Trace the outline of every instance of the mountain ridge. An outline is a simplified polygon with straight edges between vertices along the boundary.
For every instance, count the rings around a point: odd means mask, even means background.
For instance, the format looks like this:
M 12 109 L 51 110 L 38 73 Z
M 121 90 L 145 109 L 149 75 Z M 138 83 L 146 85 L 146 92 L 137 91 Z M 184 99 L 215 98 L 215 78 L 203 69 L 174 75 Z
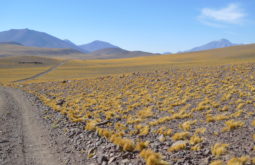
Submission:
M 79 47 L 89 52 L 93 52 L 99 50 L 109 48 L 119 48 L 119 47 L 112 44 L 108 42 L 97 40 L 94 41 L 86 44 L 79 45 Z
M 86 53 L 88 53 L 82 49 L 78 46 L 72 43 L 69 43 L 56 37 L 44 32 L 34 31 L 36 30 L 32 30 L 25 28 L 27 29 L 12 29 L 5 31 L 0 32 L 0 42 L 14 42 L 19 43 L 25 46 L 39 47 L 42 48 L 68 48 L 75 49 L 81 52 Z
M 156 54 L 140 51 L 130 51 L 120 48 L 104 48 L 106 49 L 102 49 L 89 53 L 88 55 L 94 58 L 99 59 L 107 59 L 124 58 L 136 57 L 147 56 L 159 55 L 161 54 Z
M 233 43 L 226 39 L 221 39 L 219 40 L 212 41 L 200 46 L 198 46 L 184 52 L 194 52 L 208 50 L 227 47 L 239 45 L 241 44 L 237 44 Z

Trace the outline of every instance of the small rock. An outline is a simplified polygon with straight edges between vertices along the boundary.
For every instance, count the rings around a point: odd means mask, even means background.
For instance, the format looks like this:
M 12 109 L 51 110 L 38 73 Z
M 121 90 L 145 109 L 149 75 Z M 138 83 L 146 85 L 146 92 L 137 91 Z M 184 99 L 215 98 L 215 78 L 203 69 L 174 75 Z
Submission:
M 164 136 L 165 135 L 160 135 L 158 138 L 159 141 L 163 143 L 166 139 Z
M 208 157 L 207 158 L 200 160 L 202 161 L 198 164 L 204 165 L 206 165 L 210 164 L 211 158 L 212 157 Z
M 107 165 L 108 164 L 107 161 L 104 161 L 100 164 L 103 165 Z
M 182 144 L 187 144 L 187 141 L 180 140 L 175 142 L 171 145 L 174 146 Z
M 203 153 L 201 153 L 205 156 L 208 156 L 210 154 L 210 150 L 209 149 L 205 149 Z
M 125 165 L 128 164 L 129 160 L 128 159 L 124 159 L 121 161 L 121 165 Z
M 108 162 L 108 158 L 104 155 L 103 156 L 102 154 L 98 156 L 97 160 L 99 164 L 102 164 L 104 162 Z
M 63 99 L 61 99 L 57 101 L 56 105 L 62 106 L 65 102 L 65 100 Z
M 116 157 L 111 157 L 109 160 L 108 164 L 109 162 L 109 164 L 115 161 L 116 159 Z
M 95 150 L 97 148 L 90 148 L 87 153 L 88 155 L 92 154 Z

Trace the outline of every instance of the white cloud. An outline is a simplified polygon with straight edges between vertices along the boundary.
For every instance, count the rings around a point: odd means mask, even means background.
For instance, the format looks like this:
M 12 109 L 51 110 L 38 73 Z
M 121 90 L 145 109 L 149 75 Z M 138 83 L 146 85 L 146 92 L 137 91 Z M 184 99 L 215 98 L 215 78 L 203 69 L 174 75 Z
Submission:
M 199 16 L 199 20 L 206 24 L 211 25 L 209 24 L 223 26 L 222 24 L 240 24 L 242 23 L 244 18 L 246 15 L 239 5 L 237 4 L 231 3 L 233 4 L 230 4 L 224 8 L 218 9 L 207 8 L 203 8 L 201 11 L 201 15 Z

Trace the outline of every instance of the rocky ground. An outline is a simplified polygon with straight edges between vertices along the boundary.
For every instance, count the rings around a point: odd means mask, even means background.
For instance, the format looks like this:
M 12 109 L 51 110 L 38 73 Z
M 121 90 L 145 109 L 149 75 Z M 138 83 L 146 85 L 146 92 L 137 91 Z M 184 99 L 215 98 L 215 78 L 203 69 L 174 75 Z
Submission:
M 122 165 L 128 165 L 132 164 L 135 165 L 144 164 L 141 158 L 137 157 L 137 153 L 125 152 L 121 151 L 119 147 L 109 142 L 105 139 L 98 136 L 96 132 L 92 131 L 88 131 L 84 130 L 85 123 L 76 123 L 70 122 L 66 116 L 59 113 L 44 105 L 39 99 L 32 95 L 26 93 L 26 96 L 32 104 L 34 104 L 39 110 L 39 114 L 45 127 L 50 131 L 50 135 L 58 145 L 57 152 L 63 152 L 63 162 L 66 164 L 78 164 L 99 165 L 103 164 Z
M 241 65 L 229 65 L 204 67 L 174 68 L 168 71 L 159 71 L 144 73 L 135 73 L 124 75 L 108 76 L 91 79 L 23 84 L 21 88 L 38 96 L 39 100 L 29 94 L 29 99 L 42 109 L 41 116 L 46 124 L 54 128 L 52 132 L 66 136 L 68 140 L 64 143 L 70 144 L 72 151 L 76 151 L 92 163 L 105 164 L 146 164 L 151 165 L 150 161 L 154 157 L 141 159 L 141 152 L 148 149 L 162 155 L 162 159 L 171 164 L 200 164 L 204 165 L 216 162 L 223 164 L 234 162 L 241 164 L 250 164 L 255 163 L 254 133 L 255 125 L 254 117 L 255 113 L 254 109 L 255 103 L 254 95 L 255 89 L 254 73 L 255 69 L 254 64 L 243 64 Z M 131 152 L 125 152 L 124 142 L 133 142 L 134 146 Z M 145 148 L 140 150 L 136 148 L 142 141 L 148 144 Z M 179 133 L 188 134 L 176 138 Z M 67 158 L 70 162 L 74 162 L 73 157 Z
M 224 165 L 249 165 L 255 163 L 255 149 L 254 144 L 255 136 L 254 132 L 255 128 L 255 98 L 254 63 L 244 65 L 232 65 L 174 70 L 167 72 L 137 73 L 120 76 L 110 76 L 92 79 L 24 84 L 16 86 L 32 94 L 9 88 L 0 88 L 0 111 L 1 115 L 0 126 L 0 159 L 2 164 L 15 164 L 16 159 L 25 164 L 58 164 L 119 165 L 137 165 L 141 164 L 154 165 L 165 165 L 166 163 L 157 158 L 157 152 L 162 156 L 162 160 L 175 165 Z M 149 142 L 143 149 L 136 149 L 140 142 Z M 148 149 L 154 153 L 148 156 L 142 156 Z M 124 143 L 131 143 L 129 150 L 125 148 Z
M 80 123 L 73 123 L 68 121 L 67 117 L 53 110 L 46 106 L 38 99 L 34 96 L 14 89 L 0 87 L 1 90 L 0 107 L 1 118 L 0 123 L 0 165 L 11 165 L 15 164 L 26 165 L 39 165 L 50 164 L 54 165 L 61 164 L 71 165 L 75 164 L 78 165 L 117 164 L 143 164 L 139 158 L 135 159 L 136 155 L 135 153 L 122 152 L 119 148 L 100 137 L 94 132 L 84 130 L 84 124 Z M 28 99 L 29 101 L 23 100 Z

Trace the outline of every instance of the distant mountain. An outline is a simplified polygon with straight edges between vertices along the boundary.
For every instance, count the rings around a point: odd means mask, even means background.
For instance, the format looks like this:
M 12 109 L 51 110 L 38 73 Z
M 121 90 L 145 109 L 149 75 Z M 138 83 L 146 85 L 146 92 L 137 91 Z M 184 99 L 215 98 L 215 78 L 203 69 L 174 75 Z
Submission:
M 103 49 L 110 48 L 118 48 L 120 47 L 111 44 L 107 42 L 97 40 L 90 43 L 81 45 L 79 45 L 80 47 L 81 48 L 86 51 L 91 52 Z
M 164 55 L 172 54 L 172 52 L 163 52 L 165 53 L 161 53 Z
M 74 49 L 66 48 L 45 48 L 33 47 L 23 46 L 18 44 L 12 43 L 5 43 L 1 44 L 0 42 L 0 57 L 13 56 L 46 56 L 51 57 L 49 56 L 56 57 L 60 57 L 58 56 L 64 57 L 68 57 L 72 58 L 83 57 L 87 55 L 79 51 Z
M 15 42 L 0 42 L 0 44 L 4 44 L 13 45 L 17 45 L 24 46 L 22 44 Z
M 235 44 L 226 39 L 220 39 L 222 40 L 214 41 L 210 42 L 204 45 L 193 48 L 187 51 L 184 52 L 193 52 L 207 50 L 219 48 L 221 48 L 233 46 L 239 45 L 240 44 Z
M 78 46 L 70 42 L 65 41 L 53 36 L 43 32 L 39 32 L 34 30 L 26 29 L 11 29 L 11 30 L 0 32 L 0 42 L 14 42 L 19 43 L 25 46 L 39 47 L 44 48 L 69 48 L 77 50 L 82 52 L 86 52 Z
M 119 48 L 105 48 L 107 49 L 103 49 L 92 52 L 88 54 L 87 54 L 90 58 L 99 59 L 106 59 L 123 58 L 138 57 L 141 56 L 149 56 L 158 55 L 160 54 L 155 54 L 146 52 L 138 51 L 129 51 Z

